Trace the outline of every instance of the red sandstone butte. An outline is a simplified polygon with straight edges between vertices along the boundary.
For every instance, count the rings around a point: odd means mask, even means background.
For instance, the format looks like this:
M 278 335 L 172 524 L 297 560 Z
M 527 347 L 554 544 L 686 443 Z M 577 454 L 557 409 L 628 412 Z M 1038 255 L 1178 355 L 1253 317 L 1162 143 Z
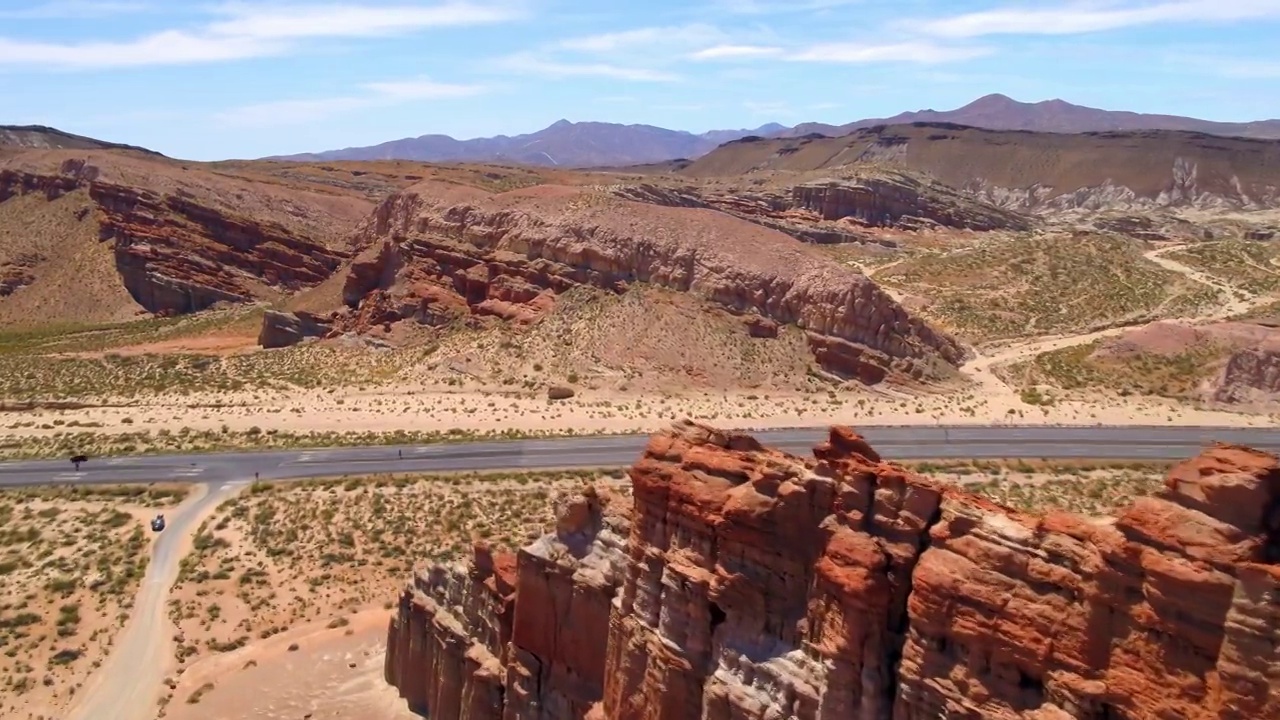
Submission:
M 1059 514 L 1037 517 L 1019 514 L 884 461 L 850 428 L 836 428 L 808 460 L 763 447 L 749 436 L 686 422 L 654 437 L 632 470 L 632 506 L 606 490 L 589 490 L 567 507 L 557 530 L 510 558 L 479 553 L 468 567 L 436 568 L 414 580 L 391 627 L 386 677 L 416 709 L 434 719 L 759 720 L 994 718 L 1145 720 L 1280 718 L 1280 458 L 1247 448 L 1217 445 L 1174 468 L 1158 496 L 1139 498 L 1114 521 Z

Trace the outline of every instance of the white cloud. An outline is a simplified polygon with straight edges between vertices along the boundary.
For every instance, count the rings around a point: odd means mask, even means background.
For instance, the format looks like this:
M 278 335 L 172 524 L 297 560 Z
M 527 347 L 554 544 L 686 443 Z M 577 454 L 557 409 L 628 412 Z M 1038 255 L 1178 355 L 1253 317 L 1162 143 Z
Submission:
M 218 14 L 229 16 L 229 19 L 213 23 L 208 29 L 213 35 L 270 39 L 287 39 L 329 37 L 361 37 L 402 34 L 426 28 L 488 24 L 516 19 L 520 13 L 512 6 L 487 6 L 464 2 L 448 2 L 434 6 L 404 5 L 313 4 L 260 7 L 244 3 L 228 4 L 219 8 Z
M 563 62 L 542 58 L 527 52 L 497 59 L 493 64 L 496 68 L 509 73 L 531 75 L 560 79 L 570 77 L 598 77 L 637 82 L 674 82 L 681 79 L 678 75 L 649 68 L 622 66 L 603 62 L 590 63 Z
M 832 43 L 813 46 L 803 51 L 787 56 L 788 61 L 858 64 L 889 63 L 894 62 L 924 64 L 935 64 L 961 61 L 989 55 L 994 51 L 990 48 L 942 46 L 927 42 L 910 41 L 888 44 Z
M 224 126 L 255 127 L 294 125 L 357 110 L 391 106 L 414 101 L 453 99 L 474 96 L 487 92 L 484 86 L 440 83 L 423 78 L 405 80 L 374 82 L 361 86 L 366 94 L 312 99 L 285 100 L 254 104 L 231 109 L 217 115 L 215 119 Z
M 0 10 L 0 18 L 13 19 L 65 19 L 96 18 L 120 14 L 135 13 L 150 9 L 146 3 L 137 2 L 99 0 L 49 0 L 51 1 L 16 9 Z
M 762 15 L 816 11 L 833 9 L 858 3 L 863 0 L 797 0 L 772 2 L 759 0 L 714 0 L 712 7 L 716 10 L 730 14 L 743 15 Z
M 513 5 L 483 6 L 465 2 L 447 2 L 431 6 L 322 4 L 258 7 L 238 3 L 219 6 L 215 12 L 221 19 L 198 30 L 168 30 L 124 41 L 97 41 L 62 43 L 0 38 L 0 65 L 23 65 L 62 70 L 106 69 L 219 62 L 285 54 L 300 49 L 299 41 L 309 38 L 365 37 L 404 34 L 429 28 L 495 23 L 519 17 Z
M 285 47 L 249 38 L 210 38 L 179 31 L 166 31 L 125 42 L 91 42 L 71 44 L 36 42 L 0 38 L 0 65 L 30 65 L 46 68 L 72 70 L 125 68 L 158 65 L 176 65 L 225 61 L 272 55 L 286 51 Z
M 635 49 L 648 50 L 658 46 L 682 45 L 691 46 L 717 42 L 724 38 L 724 34 L 715 27 L 701 24 L 664 27 L 648 27 L 567 39 L 556 44 L 560 49 L 584 52 L 605 53 Z
M 1047 8 L 1012 7 L 958 15 L 929 21 L 903 21 L 900 26 L 940 37 L 961 38 L 1003 34 L 1051 35 L 1068 35 L 1112 30 L 1135 26 L 1171 23 L 1224 22 L 1280 17 L 1280 0 L 1176 0 L 1171 2 L 1099 5 L 1095 3 L 1073 3 Z
M 780 55 L 784 52 L 782 48 L 771 46 L 745 45 L 716 45 L 693 53 L 690 57 L 696 60 L 743 59 L 774 57 Z

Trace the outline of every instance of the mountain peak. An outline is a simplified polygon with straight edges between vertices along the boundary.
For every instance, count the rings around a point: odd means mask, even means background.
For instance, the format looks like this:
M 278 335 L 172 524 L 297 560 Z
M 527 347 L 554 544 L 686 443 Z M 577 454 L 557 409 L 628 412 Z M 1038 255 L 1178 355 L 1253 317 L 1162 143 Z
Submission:
M 993 93 L 982 97 L 970 103 L 967 107 L 971 108 L 982 107 L 998 107 L 1003 108 L 1023 105 L 1021 103 L 1006 95 L 999 93 Z
M 562 118 L 551 125 L 546 129 L 558 129 L 570 127 L 575 124 L 570 121 Z

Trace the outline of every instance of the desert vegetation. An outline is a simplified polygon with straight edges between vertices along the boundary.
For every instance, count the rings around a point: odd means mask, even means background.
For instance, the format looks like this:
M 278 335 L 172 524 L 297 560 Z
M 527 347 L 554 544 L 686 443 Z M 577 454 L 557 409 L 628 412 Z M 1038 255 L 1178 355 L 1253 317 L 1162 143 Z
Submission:
M 1193 314 L 1218 300 L 1215 291 L 1156 265 L 1142 256 L 1147 246 L 1141 241 L 1114 235 L 1033 233 L 994 235 L 957 248 L 921 252 L 875 274 L 876 280 L 887 286 L 925 299 L 923 313 L 972 343 L 1032 336 L 1083 331 L 1120 323 Z
M 138 486 L 66 488 L 11 488 L 0 495 L 0 713 L 9 718 L 53 718 L 73 700 L 90 674 L 102 664 L 127 616 L 146 570 L 150 537 L 144 520 L 153 509 L 171 507 L 186 497 L 188 488 L 180 486 Z
M 1051 511 L 1066 511 L 1092 517 L 1110 517 L 1138 497 L 1155 493 L 1160 487 L 1170 466 L 1165 463 L 1115 463 L 1024 461 L 978 461 L 911 463 L 912 468 L 933 478 L 961 485 L 967 490 L 1019 511 L 1041 514 Z
M 1112 392 L 1120 396 L 1143 395 L 1177 399 L 1192 399 L 1201 384 L 1216 373 L 1226 350 L 1213 343 L 1198 344 L 1175 353 L 1138 352 L 1115 357 L 1097 353 L 1104 341 L 1089 343 L 1044 353 L 1033 358 L 1001 369 L 1001 375 L 1009 382 L 1025 391 L 1038 385 L 1048 385 L 1067 391 L 1100 390 Z
M 217 509 L 198 529 L 191 554 L 183 559 L 169 614 L 179 629 L 178 660 L 185 665 L 202 656 L 229 651 L 306 622 L 327 622 L 334 628 L 342 627 L 349 613 L 389 603 L 409 577 L 415 564 L 464 557 L 478 540 L 499 548 L 517 548 L 549 530 L 559 495 L 601 478 L 601 473 L 584 471 L 530 474 L 397 475 L 341 478 L 274 485 L 258 483 Z
M 1273 241 L 1263 242 L 1237 239 L 1195 244 L 1168 254 L 1169 258 L 1207 273 L 1225 284 L 1252 295 L 1265 295 L 1280 291 L 1280 244 Z

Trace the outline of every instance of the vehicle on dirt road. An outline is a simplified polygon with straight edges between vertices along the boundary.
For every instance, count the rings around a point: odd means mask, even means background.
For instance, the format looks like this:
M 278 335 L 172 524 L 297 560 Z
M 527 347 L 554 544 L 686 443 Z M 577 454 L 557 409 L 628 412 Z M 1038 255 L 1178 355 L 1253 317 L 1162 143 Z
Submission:
M 151 520 L 151 529 L 156 532 L 164 531 L 165 526 L 164 514 L 160 514 Z

